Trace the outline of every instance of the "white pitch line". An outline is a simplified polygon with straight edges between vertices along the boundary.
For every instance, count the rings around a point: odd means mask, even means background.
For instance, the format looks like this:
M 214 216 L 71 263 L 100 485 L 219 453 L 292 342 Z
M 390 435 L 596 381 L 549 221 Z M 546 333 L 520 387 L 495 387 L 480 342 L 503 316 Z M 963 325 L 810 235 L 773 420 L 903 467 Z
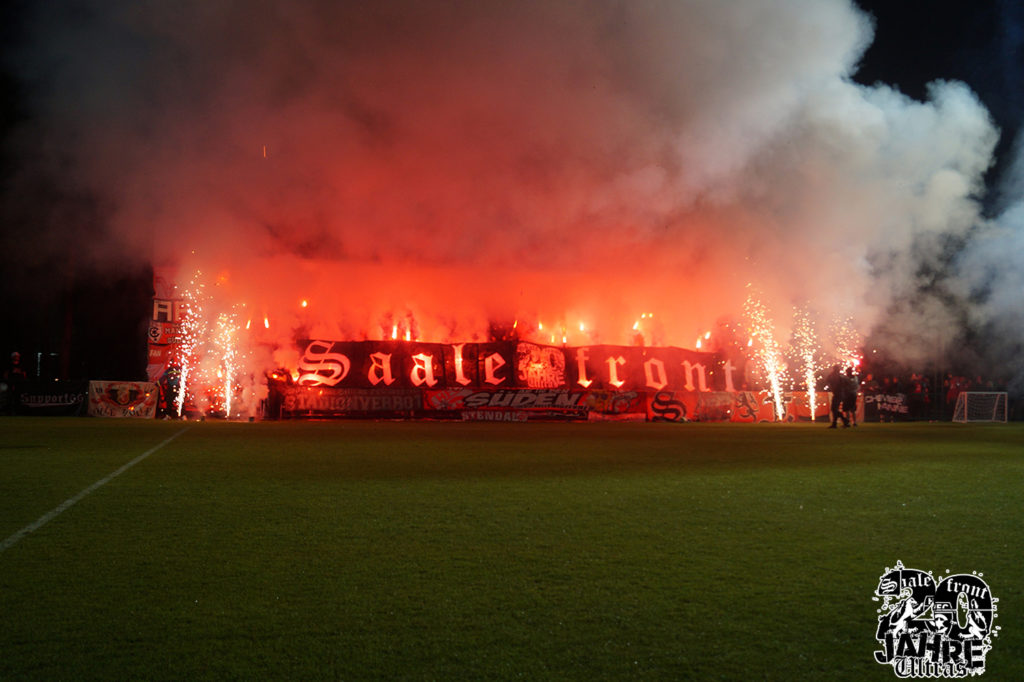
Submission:
M 159 450 L 191 427 L 185 427 L 163 441 L 122 466 L 110 474 L 92 484 L 74 496 L 68 499 L 52 510 L 48 512 L 31 524 L 14 533 L 0 543 L 0 553 L 4 552 L 15 544 L 25 536 L 37 530 L 97 489 L 104 485 L 133 466 Z

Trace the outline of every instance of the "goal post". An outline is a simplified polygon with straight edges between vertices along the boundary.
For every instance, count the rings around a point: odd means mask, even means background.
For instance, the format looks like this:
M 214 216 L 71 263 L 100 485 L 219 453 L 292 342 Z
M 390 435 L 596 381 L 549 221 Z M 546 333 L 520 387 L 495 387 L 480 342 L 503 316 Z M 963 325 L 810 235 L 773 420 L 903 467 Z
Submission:
M 978 392 L 966 391 L 960 393 L 957 398 L 952 421 L 961 423 L 976 422 L 1007 422 L 1008 408 L 1008 392 Z

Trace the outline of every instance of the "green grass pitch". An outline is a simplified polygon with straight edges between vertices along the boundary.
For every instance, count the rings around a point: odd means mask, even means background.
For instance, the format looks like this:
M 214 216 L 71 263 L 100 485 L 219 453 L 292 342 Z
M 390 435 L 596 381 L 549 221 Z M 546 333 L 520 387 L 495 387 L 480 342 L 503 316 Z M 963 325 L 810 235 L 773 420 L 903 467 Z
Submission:
M 199 423 L 7 418 L 0 421 L 0 543 L 175 433 L 188 430 L 0 552 L 0 679 L 583 679 L 816 679 L 891 680 L 894 671 L 874 662 L 877 602 L 871 600 L 881 573 L 896 562 L 938 574 L 981 571 L 998 601 L 1000 632 L 988 657 L 987 679 L 1024 679 L 1024 425 L 872 424 L 835 432 L 819 425 L 638 424 L 304 423 Z

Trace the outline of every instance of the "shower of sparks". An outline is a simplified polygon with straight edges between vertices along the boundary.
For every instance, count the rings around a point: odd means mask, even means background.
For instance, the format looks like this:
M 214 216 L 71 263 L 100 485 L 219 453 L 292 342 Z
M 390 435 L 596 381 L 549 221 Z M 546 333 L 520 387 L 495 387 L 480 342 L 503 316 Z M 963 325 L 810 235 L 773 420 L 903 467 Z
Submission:
M 244 303 L 231 305 L 217 297 L 221 292 L 218 286 L 206 287 L 204 272 L 196 270 L 187 286 L 175 286 L 180 303 L 178 342 L 174 363 L 179 373 L 177 392 L 171 400 L 175 414 L 181 418 L 193 407 L 205 415 L 223 413 L 225 418 L 237 417 L 254 410 L 260 398 L 251 370 L 253 334 L 251 313 Z M 264 317 L 265 326 L 269 318 Z M 242 379 L 248 374 L 249 380 Z
M 818 342 L 815 333 L 814 325 L 808 310 L 804 308 L 795 308 L 794 315 L 793 342 L 796 354 L 802 368 L 802 374 L 808 398 L 811 420 L 815 421 L 816 393 L 817 376 L 819 369 L 817 362 Z
M 856 371 L 860 366 L 862 358 L 861 350 L 863 342 L 860 334 L 854 326 L 851 318 L 839 318 L 834 318 L 830 327 L 830 334 L 836 362 L 844 368 L 852 367 Z
M 218 372 L 218 377 L 222 383 L 220 388 L 223 394 L 224 413 L 226 418 L 230 418 L 234 391 L 234 386 L 239 367 L 237 362 L 238 350 L 237 346 L 239 325 L 232 314 L 220 313 L 216 321 L 213 345 L 219 361 Z
M 199 356 L 206 331 L 205 304 L 207 297 L 202 272 L 197 270 L 182 295 L 180 326 L 180 342 L 178 346 L 178 358 L 179 372 L 178 391 L 174 401 L 175 410 L 178 417 L 182 416 L 189 389 L 189 383 L 198 366 Z
M 172 409 L 180 417 L 192 409 L 233 418 L 258 407 L 259 397 L 254 387 L 262 373 L 249 365 L 266 362 L 268 336 L 261 328 L 270 329 L 269 314 L 275 314 L 274 329 L 285 329 L 303 319 L 318 306 L 317 299 L 295 297 L 290 299 L 291 317 L 267 309 L 264 304 L 232 306 L 222 299 L 229 287 L 206 287 L 203 273 L 197 270 L 188 284 L 179 288 L 179 342 L 175 364 L 180 374 Z M 776 337 L 775 323 L 766 304 L 755 288 L 749 285 L 743 321 L 715 322 L 714 331 L 705 326 L 690 331 L 693 345 L 698 351 L 744 354 L 757 374 L 756 381 L 766 388 L 772 400 L 777 422 L 786 419 L 786 391 L 806 388 L 812 421 L 817 403 L 816 386 L 827 353 L 821 348 L 809 310 L 794 310 L 791 343 L 784 348 Z M 525 342 L 576 345 L 578 341 L 599 342 L 598 329 L 589 316 L 590 311 L 577 309 L 564 312 L 543 311 L 543 322 L 535 311 L 516 318 L 510 325 L 492 326 L 492 334 Z M 434 333 L 408 309 L 390 310 L 381 315 L 377 329 L 370 325 L 360 332 L 364 338 L 421 343 Z M 651 344 L 658 347 L 667 334 L 664 314 L 645 312 L 633 317 L 631 341 L 641 347 Z M 834 322 L 829 331 L 837 353 L 847 365 L 858 363 L 860 339 L 850 320 Z M 628 318 L 620 321 L 619 338 L 630 325 Z
M 774 333 L 774 324 L 765 305 L 752 289 L 744 304 L 745 317 L 751 336 L 750 345 L 755 360 L 763 371 L 769 383 L 769 390 L 774 402 L 777 420 L 781 421 L 785 417 L 782 391 L 786 368 L 782 352 Z

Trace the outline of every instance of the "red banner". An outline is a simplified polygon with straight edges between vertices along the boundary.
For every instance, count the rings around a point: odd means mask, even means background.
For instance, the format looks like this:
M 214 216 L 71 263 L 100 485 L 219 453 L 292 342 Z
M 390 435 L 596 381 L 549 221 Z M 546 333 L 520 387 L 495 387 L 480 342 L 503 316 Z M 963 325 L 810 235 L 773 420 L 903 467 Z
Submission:
M 562 388 L 453 388 L 424 390 L 409 388 L 334 388 L 291 385 L 271 390 L 269 418 L 369 417 L 374 418 L 426 418 L 483 421 L 647 421 L 756 423 L 761 422 L 810 422 L 811 412 L 807 392 L 786 392 L 782 398 L 783 416 L 778 420 L 774 401 L 768 392 L 676 391 L 597 391 Z M 828 422 L 830 393 L 816 393 L 815 419 L 822 423 Z M 858 422 L 863 419 L 863 402 L 858 404 Z
M 631 391 L 587 391 L 583 402 L 588 411 L 588 418 L 592 421 L 643 421 L 647 419 L 647 398 L 645 392 Z
M 666 392 L 648 393 L 647 418 L 652 421 L 699 421 L 714 422 L 727 421 L 739 423 L 782 422 L 812 422 L 812 412 L 808 393 L 802 391 L 784 392 L 780 402 L 782 417 L 778 417 L 778 407 L 771 393 L 766 391 L 714 392 Z M 817 391 L 815 395 L 814 420 L 823 422 L 830 421 L 830 407 L 831 393 Z M 863 400 L 858 400 L 857 421 L 863 421 Z

